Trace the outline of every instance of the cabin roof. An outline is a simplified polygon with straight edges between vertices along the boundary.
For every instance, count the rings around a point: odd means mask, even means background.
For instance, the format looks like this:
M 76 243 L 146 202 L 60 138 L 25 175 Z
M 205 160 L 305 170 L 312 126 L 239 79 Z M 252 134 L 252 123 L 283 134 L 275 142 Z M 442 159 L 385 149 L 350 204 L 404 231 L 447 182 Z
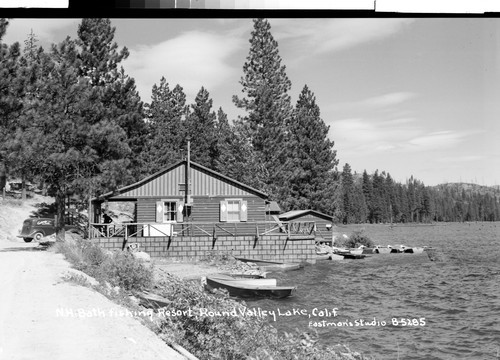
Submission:
M 110 200 L 114 197 L 127 192 L 138 188 L 152 181 L 182 165 L 186 166 L 188 160 L 183 160 L 169 167 L 163 169 L 135 183 L 126 186 L 114 191 L 104 194 L 92 200 Z M 222 174 L 192 161 L 190 161 L 190 168 L 206 172 L 210 176 L 218 178 L 225 182 L 265 199 L 269 198 L 267 194 Z
M 266 212 L 272 214 L 279 214 L 281 211 L 281 209 L 276 201 L 271 201 L 267 204 L 266 205 Z
M 305 210 L 295 210 L 289 211 L 279 215 L 279 219 L 284 221 L 291 220 L 305 216 L 310 215 L 318 217 L 328 221 L 332 221 L 333 222 L 332 216 L 325 214 L 315 210 L 309 209 Z

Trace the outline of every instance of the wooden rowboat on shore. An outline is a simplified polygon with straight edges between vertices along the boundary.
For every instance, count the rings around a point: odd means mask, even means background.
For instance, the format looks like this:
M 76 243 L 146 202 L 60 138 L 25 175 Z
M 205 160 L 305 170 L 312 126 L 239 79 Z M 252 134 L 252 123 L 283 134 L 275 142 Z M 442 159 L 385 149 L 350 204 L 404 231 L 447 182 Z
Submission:
M 215 276 L 220 280 L 236 282 L 246 284 L 256 285 L 263 286 L 276 286 L 278 281 L 274 278 L 266 278 L 262 276 L 258 275 L 238 274 L 221 273 L 219 274 L 211 275 L 211 277 Z
M 244 298 L 271 298 L 278 299 L 288 297 L 295 291 L 296 287 L 284 286 L 276 286 L 276 282 L 272 285 L 261 284 L 262 280 L 276 280 L 274 279 L 243 279 L 234 277 L 223 274 L 217 274 L 211 275 L 202 278 L 202 282 L 207 290 L 215 289 L 226 289 L 229 293 L 229 295 Z
M 235 258 L 238 260 L 247 263 L 254 263 L 259 267 L 261 271 L 286 271 L 302 269 L 304 265 L 300 263 L 285 263 L 267 260 L 253 259 L 239 258 Z

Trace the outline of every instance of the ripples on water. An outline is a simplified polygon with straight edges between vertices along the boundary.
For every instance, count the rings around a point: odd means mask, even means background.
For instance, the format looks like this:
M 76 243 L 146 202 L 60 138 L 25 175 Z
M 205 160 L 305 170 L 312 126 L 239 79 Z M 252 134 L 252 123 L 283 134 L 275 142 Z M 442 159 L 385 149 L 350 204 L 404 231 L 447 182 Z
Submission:
M 313 309 L 339 309 L 336 317 L 313 317 L 301 316 L 279 317 L 274 324 L 278 329 L 286 331 L 310 331 L 309 321 L 313 320 L 330 322 L 363 320 L 369 322 L 375 319 L 378 326 L 328 327 L 316 328 L 323 343 L 333 345 L 339 343 L 347 344 L 356 350 L 379 359 L 419 360 L 424 359 L 500 359 L 500 223 L 473 223 L 429 226 L 399 226 L 392 228 L 382 225 L 369 225 L 364 227 L 367 234 L 377 244 L 385 245 L 430 246 L 438 249 L 440 261 L 418 264 L 385 264 L 379 261 L 365 260 L 346 260 L 338 262 L 322 262 L 299 271 L 272 274 L 280 284 L 293 284 L 299 287 L 294 297 L 279 301 L 267 300 L 247 301 L 249 306 L 272 310 L 306 309 L 310 314 Z M 416 319 L 425 318 L 426 326 L 393 326 L 391 318 L 404 319 Z M 353 227 L 340 229 L 348 234 L 359 227 Z

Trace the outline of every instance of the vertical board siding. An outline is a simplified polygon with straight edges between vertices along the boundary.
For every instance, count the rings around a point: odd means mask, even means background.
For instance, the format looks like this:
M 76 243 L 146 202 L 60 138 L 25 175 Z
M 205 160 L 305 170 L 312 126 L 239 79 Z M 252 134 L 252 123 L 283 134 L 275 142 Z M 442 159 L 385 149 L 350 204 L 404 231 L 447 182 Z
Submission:
M 192 183 L 191 194 L 194 196 L 218 196 L 222 195 L 227 196 L 240 196 L 251 195 L 249 192 L 244 190 L 243 187 L 236 186 L 236 184 L 230 184 L 226 179 L 207 172 L 202 169 L 198 169 L 191 167 L 191 185 Z
M 114 199 L 126 198 L 157 197 L 180 196 L 184 196 L 184 191 L 180 191 L 180 184 L 185 184 L 185 164 L 180 164 L 169 171 L 139 186 L 112 197 Z M 252 195 L 255 193 L 247 191 L 243 185 L 239 185 L 228 180 L 218 175 L 205 170 L 191 166 L 190 179 L 190 194 L 194 196 L 241 196 Z
M 156 197 L 181 196 L 185 194 L 179 190 L 179 184 L 184 183 L 184 166 L 177 166 L 170 171 L 134 189 L 125 192 L 112 198 L 133 197 L 139 198 L 144 197 Z

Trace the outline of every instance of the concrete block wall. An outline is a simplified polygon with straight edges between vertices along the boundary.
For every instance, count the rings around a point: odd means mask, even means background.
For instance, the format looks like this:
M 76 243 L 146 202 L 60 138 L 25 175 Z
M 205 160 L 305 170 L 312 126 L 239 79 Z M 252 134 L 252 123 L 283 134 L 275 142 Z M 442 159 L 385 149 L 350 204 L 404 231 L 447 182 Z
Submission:
M 212 237 L 173 237 L 169 244 L 169 237 L 148 237 L 130 238 L 128 243 L 140 243 L 140 251 L 145 251 L 153 258 L 190 259 L 194 259 L 202 257 L 212 252 L 229 253 L 236 257 L 284 262 L 294 262 L 309 261 L 315 259 L 315 243 L 314 239 L 289 239 L 287 242 L 287 237 L 282 235 L 270 235 L 261 237 L 255 242 L 255 236 L 218 236 L 214 245 Z M 116 238 L 107 239 L 103 238 L 95 239 L 98 243 L 106 249 L 121 249 L 123 244 L 123 238 Z

